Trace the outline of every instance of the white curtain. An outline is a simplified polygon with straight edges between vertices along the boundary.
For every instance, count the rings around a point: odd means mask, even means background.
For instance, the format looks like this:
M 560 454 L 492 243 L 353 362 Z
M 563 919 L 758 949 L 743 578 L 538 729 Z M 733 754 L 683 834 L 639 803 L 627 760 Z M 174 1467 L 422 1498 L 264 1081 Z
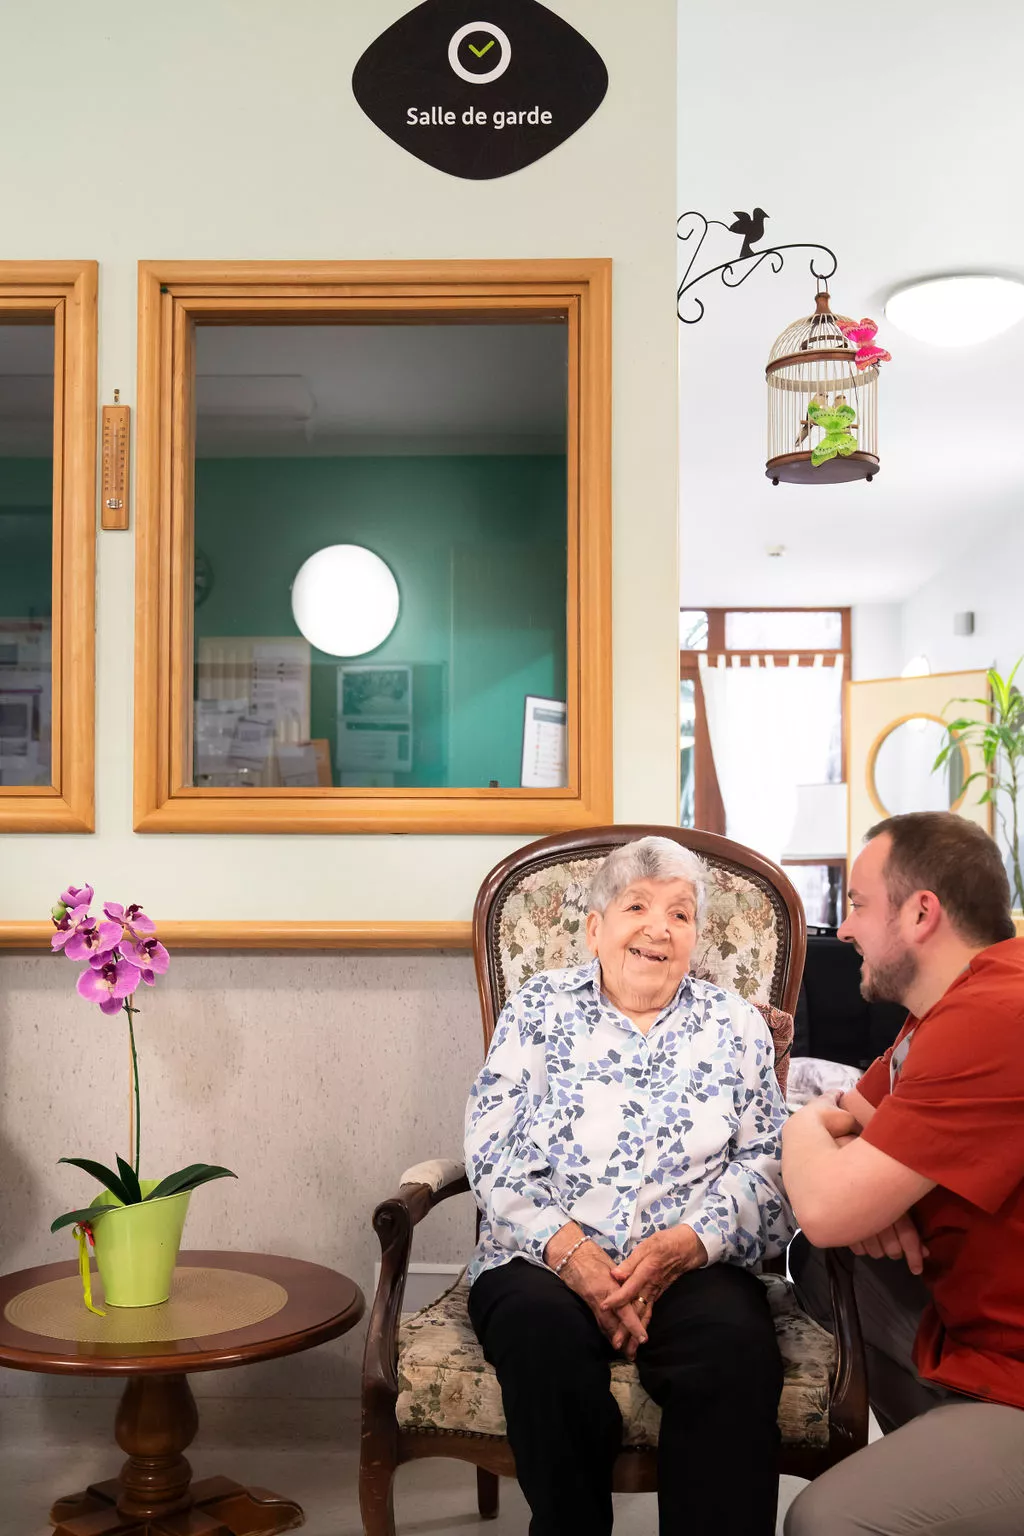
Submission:
M 752 657 L 750 665 L 739 666 L 740 657 L 700 657 L 699 666 L 712 752 L 725 810 L 727 836 L 779 862 L 796 816 L 796 785 L 826 781 L 829 776 L 830 749 L 841 707 L 842 658 L 827 666 L 819 654 L 811 666 L 799 667 L 797 657 L 790 656 L 787 665 L 775 666 L 773 657 Z

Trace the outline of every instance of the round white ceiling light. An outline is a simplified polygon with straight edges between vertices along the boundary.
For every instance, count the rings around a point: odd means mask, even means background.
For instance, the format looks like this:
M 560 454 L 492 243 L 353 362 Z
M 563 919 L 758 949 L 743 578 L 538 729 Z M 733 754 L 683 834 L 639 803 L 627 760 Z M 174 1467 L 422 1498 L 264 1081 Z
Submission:
M 344 544 L 325 547 L 304 561 L 292 584 L 292 609 L 297 627 L 310 644 L 329 655 L 353 658 L 377 649 L 393 631 L 398 618 L 400 601 L 397 583 L 389 566 L 377 555 L 362 546 Z
M 962 274 L 925 279 L 897 289 L 885 303 L 885 316 L 890 323 L 916 339 L 936 346 L 951 347 L 975 345 L 989 340 L 1016 325 L 1024 316 L 1024 283 L 1004 276 L 977 274 Z

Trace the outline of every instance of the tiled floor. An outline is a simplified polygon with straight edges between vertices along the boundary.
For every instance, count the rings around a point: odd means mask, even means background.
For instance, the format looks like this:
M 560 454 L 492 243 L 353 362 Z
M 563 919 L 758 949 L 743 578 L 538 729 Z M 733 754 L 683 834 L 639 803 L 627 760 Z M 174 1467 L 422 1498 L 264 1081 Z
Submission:
M 200 1435 L 188 1454 L 196 1477 L 219 1473 L 296 1498 L 306 1510 L 305 1536 L 361 1536 L 357 1494 L 358 1430 L 351 1404 L 328 1403 L 249 1402 L 237 1399 L 202 1399 Z M 0 1399 L 0 1486 L 3 1490 L 3 1536 L 47 1536 L 47 1511 L 55 1495 L 79 1490 L 95 1480 L 115 1475 L 122 1458 L 112 1440 L 113 1399 Z M 502 1480 L 500 1514 L 496 1521 L 481 1522 L 477 1514 L 474 1470 L 459 1462 L 436 1460 L 403 1467 L 396 1478 L 397 1536 L 442 1536 L 446 1532 L 492 1536 L 527 1536 L 528 1511 L 516 1484 Z M 654 1495 L 617 1495 L 615 1536 L 655 1536 L 658 1527 Z M 782 1512 L 802 1485 L 797 1479 L 782 1478 L 780 1506 Z

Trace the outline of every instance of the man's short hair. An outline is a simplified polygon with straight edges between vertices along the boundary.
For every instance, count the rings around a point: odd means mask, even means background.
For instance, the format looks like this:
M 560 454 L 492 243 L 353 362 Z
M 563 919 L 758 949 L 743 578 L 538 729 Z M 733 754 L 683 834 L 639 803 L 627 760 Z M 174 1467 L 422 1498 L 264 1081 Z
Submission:
M 995 842 L 980 826 L 951 812 L 914 812 L 890 817 L 870 828 L 865 842 L 887 833 L 892 842 L 882 874 L 892 907 L 899 908 L 916 890 L 929 890 L 937 896 L 954 929 L 966 940 L 987 946 L 1016 936 L 1008 881 L 1002 855 Z

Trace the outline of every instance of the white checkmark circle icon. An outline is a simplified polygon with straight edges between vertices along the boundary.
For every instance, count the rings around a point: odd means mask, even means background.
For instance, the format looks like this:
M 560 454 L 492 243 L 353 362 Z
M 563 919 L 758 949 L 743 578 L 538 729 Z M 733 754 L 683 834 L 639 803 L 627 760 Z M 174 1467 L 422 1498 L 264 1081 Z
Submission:
M 511 45 L 507 34 L 494 24 L 486 22 L 475 22 L 465 25 L 456 31 L 449 44 L 448 57 L 451 68 L 461 79 L 476 85 L 489 83 L 499 78 L 507 69 L 511 61 Z M 482 32 L 488 34 L 498 43 L 500 51 L 499 61 L 488 73 L 471 73 L 459 60 L 458 51 L 467 36 Z

